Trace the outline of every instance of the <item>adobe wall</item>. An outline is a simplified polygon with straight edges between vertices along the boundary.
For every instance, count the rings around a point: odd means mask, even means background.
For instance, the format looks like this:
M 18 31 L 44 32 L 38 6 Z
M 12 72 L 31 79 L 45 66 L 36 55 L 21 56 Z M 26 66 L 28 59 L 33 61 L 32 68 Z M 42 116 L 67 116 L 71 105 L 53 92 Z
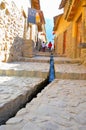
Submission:
M 59 35 L 58 38 L 57 49 L 57 53 L 61 55 L 63 55 L 63 33 Z
M 65 48 L 65 55 L 72 58 L 74 53 L 74 45 L 72 41 L 72 36 L 71 38 L 72 34 L 72 24 L 70 24 L 68 28 L 66 29 L 68 30 L 66 30 L 58 36 L 58 44 L 57 42 L 58 45 L 57 46 L 58 50 L 57 48 L 58 54 L 63 55 L 63 48 L 64 36 L 64 32 L 67 31 L 66 37 L 65 41 L 66 39 L 66 41 L 65 45 L 66 43 Z

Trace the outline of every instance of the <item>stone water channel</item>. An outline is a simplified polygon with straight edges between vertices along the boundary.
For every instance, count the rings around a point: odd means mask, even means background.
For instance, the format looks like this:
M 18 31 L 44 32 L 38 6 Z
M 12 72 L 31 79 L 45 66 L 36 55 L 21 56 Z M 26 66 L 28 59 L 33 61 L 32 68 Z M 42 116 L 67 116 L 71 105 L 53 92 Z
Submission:
M 46 75 L 46 78 L 36 78 L 32 77 L 34 78 L 15 77 L 11 76 L 13 77 L 4 76 L 6 77 L 0 77 L 0 81 L 3 81 L 1 82 L 0 83 L 0 92 L 3 92 L 1 93 L 0 93 L 0 97 L 1 101 L 0 102 L 0 106 L 2 110 L 0 110 L 0 125 L 5 124 L 6 121 L 10 118 L 14 116 L 15 116 L 15 115 L 18 111 L 19 110 L 24 107 L 25 107 L 27 103 L 29 103 L 32 99 L 36 97 L 37 94 L 41 92 L 41 90 L 45 88 L 49 83 L 53 81 L 55 77 L 54 67 L 54 63 L 53 54 L 50 58 L 50 67 L 49 71 L 50 70 L 49 74 Z M 21 72 L 19 69 L 20 72 L 17 72 L 18 71 L 14 70 L 11 68 L 10 72 L 9 70 L 0 70 L 2 73 L 2 75 L 11 75 L 15 72 L 13 71 L 16 71 L 16 74 L 18 73 L 20 77 L 21 76 L 24 75 L 25 71 Z M 7 65 L 6 68 L 7 69 Z M 15 93 L 16 91 L 16 95 Z
M 14 116 L 17 112 L 18 111 L 23 107 L 34 98 L 35 98 L 38 93 L 48 84 L 48 80 L 47 79 L 39 78 L 29 78 L 19 77 L 21 78 L 17 77 L 9 77 L 5 76 L 3 77 L 4 76 L 0 77 L 0 121 L 0 125 L 4 124 L 8 119 Z M 1 83 L 1 81 L 2 81 L 4 82 Z
M 11 64 L 5 64 L 1 63 L 0 70 L 0 75 L 2 75 L 0 81 L 0 100 L 0 110 L 4 118 L 10 114 L 17 108 L 17 110 L 15 114 L 8 116 L 11 117 L 16 114 L 16 116 L 12 118 L 8 119 L 6 119 L 6 125 L 1 125 L 0 130 L 15 130 L 13 129 L 20 130 L 30 130 L 28 129 L 35 130 L 41 130 L 43 129 L 48 130 L 46 129 L 53 130 L 68 130 L 70 129 L 75 130 L 85 130 L 85 116 L 82 115 L 85 114 L 85 110 L 81 115 L 79 114 L 82 120 L 80 120 L 78 116 L 73 117 L 77 113 L 83 108 L 85 108 L 85 97 L 86 75 L 86 68 L 75 63 L 76 64 L 70 64 L 70 68 L 68 64 L 63 64 L 63 60 L 61 65 L 61 63 L 59 65 L 55 64 L 55 70 L 57 75 L 57 72 L 62 72 L 60 73 L 64 75 L 61 78 L 58 74 L 58 79 L 56 79 L 49 85 L 47 85 L 48 81 L 49 69 L 49 62 L 47 63 L 30 63 L 32 62 L 27 63 L 19 62 Z M 34 98 L 34 94 L 31 94 L 37 89 L 38 91 L 36 91 L 38 93 L 40 86 L 43 89 L 45 85 L 46 87 L 42 92 L 37 95 L 37 98 L 32 99 L 32 101 L 26 105 L 24 104 L 29 101 L 28 100 L 30 101 L 33 96 Z M 80 122 L 79 129 L 76 129 L 76 124 L 74 121 L 70 122 L 71 115 L 69 114 L 69 110 L 73 113 L 76 113 L 71 116 L 77 121 L 77 125 L 79 121 Z M 68 78 L 67 72 L 67 70 L 69 74 L 70 72 L 72 76 Z M 75 70 L 77 70 L 77 75 L 80 74 L 77 78 Z M 66 101 L 68 101 L 69 107 L 67 106 Z M 83 74 L 83 78 L 81 79 L 80 79 L 82 74 Z M 74 108 L 68 109 L 72 106 L 74 107 Z M 25 105 L 25 108 L 20 108 Z M 19 108 L 20 109 L 22 109 L 18 112 L 17 112 Z M 76 106 L 77 108 L 77 112 L 75 108 Z M 67 118 L 67 121 L 63 120 Z M 57 71 L 57 67 L 58 69 L 60 71 Z M 75 81 L 74 79 L 73 81 L 74 77 L 75 76 Z M 61 68 L 59 67 L 63 67 L 63 69 Z M 28 72 L 30 72 L 29 76 Z M 0 113 L 0 117 L 1 119 L 1 115 Z M 56 115 L 58 115 L 58 119 L 57 117 Z M 71 125 L 73 125 L 73 129 Z M 73 88 L 73 90 L 70 89 Z M 27 97 L 30 96 L 30 98 Z M 28 75 L 29 77 L 26 76 Z M 75 94 L 72 93 L 74 92 Z M 80 105 L 77 104 L 82 104 Z M 61 62 L 61 58 L 60 61 Z M 74 74 L 75 71 L 75 75 Z

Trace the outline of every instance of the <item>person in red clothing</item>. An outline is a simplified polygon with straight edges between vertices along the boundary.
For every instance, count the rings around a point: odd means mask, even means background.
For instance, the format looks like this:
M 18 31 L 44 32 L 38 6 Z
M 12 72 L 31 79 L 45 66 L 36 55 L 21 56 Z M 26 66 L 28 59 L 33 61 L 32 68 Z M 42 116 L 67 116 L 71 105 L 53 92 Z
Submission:
M 48 44 L 49 51 L 51 51 L 52 45 L 51 40 Z

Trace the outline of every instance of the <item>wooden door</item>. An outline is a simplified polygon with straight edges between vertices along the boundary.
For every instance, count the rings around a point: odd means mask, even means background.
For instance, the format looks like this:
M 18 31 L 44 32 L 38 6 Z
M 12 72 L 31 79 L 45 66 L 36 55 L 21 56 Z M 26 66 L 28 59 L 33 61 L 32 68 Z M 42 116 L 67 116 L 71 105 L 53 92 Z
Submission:
M 77 22 L 77 41 L 76 45 L 77 43 L 76 50 L 76 56 L 77 58 L 81 56 L 81 48 L 80 50 L 79 45 L 82 41 L 82 22 L 81 17 L 80 17 Z
M 67 31 L 64 32 L 63 41 L 63 54 L 65 54 L 66 48 L 66 37 Z

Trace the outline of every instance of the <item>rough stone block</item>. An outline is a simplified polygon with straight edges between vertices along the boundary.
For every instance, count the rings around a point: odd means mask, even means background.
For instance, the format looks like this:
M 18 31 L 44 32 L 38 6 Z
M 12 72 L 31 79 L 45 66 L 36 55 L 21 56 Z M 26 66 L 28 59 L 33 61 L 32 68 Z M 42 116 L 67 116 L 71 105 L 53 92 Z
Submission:
M 34 42 L 31 40 L 24 40 L 23 49 L 23 56 L 26 57 L 33 57 L 34 55 Z

